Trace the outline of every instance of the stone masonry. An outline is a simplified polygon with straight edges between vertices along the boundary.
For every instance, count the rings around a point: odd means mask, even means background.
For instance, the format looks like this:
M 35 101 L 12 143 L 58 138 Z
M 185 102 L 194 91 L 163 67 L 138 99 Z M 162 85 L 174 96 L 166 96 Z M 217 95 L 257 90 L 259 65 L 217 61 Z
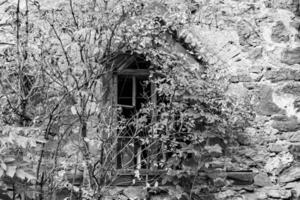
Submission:
M 200 12 L 207 16 L 200 15 L 203 22 L 189 30 L 182 31 L 181 36 L 186 38 L 187 42 L 197 50 L 198 56 L 208 62 L 211 66 L 219 67 L 224 75 L 229 76 L 228 94 L 233 95 L 241 99 L 250 99 L 256 113 L 256 119 L 254 125 L 248 129 L 242 139 L 240 149 L 243 158 L 239 161 L 229 160 L 233 162 L 246 163 L 243 169 L 253 171 L 253 184 L 248 184 L 252 188 L 228 189 L 216 195 L 217 199 L 245 199 L 249 200 L 272 199 L 300 199 L 300 87 L 300 0 L 278 0 L 274 1 L 266 0 L 215 0 L 201 7 Z M 206 20 L 210 9 L 214 7 L 214 20 Z
M 257 116 L 254 125 L 248 128 L 244 134 L 239 140 L 240 145 L 238 151 L 241 156 L 234 158 L 226 158 L 210 164 L 225 171 L 235 170 L 246 171 L 253 171 L 252 175 L 245 174 L 227 174 L 227 179 L 241 183 L 215 194 L 215 199 L 254 200 L 285 199 L 300 199 L 300 0 L 198 0 L 200 6 L 195 16 L 200 19 L 200 23 L 181 32 L 180 36 L 196 50 L 198 58 L 204 60 L 214 67 L 219 68 L 222 75 L 229 75 L 228 82 L 228 94 L 243 99 L 250 99 Z M 12 44 L 14 39 L 2 31 L 0 37 L 0 49 Z M 136 190 L 128 192 L 129 195 L 142 194 L 138 188 L 131 188 L 125 190 Z M 222 185 L 217 176 L 212 178 L 216 184 Z M 5 20 L 3 17 L 0 21 L 1 26 L 5 29 Z

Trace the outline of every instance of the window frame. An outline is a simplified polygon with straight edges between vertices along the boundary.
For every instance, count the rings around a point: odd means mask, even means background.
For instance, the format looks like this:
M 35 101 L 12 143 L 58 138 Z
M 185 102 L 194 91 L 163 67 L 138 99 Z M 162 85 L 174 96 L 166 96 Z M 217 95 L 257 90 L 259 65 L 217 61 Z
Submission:
M 112 102 L 114 107 L 134 108 L 136 106 L 137 90 L 137 85 L 136 83 L 137 77 L 145 77 L 150 78 L 150 69 L 138 69 L 140 68 L 135 69 L 125 68 L 130 65 L 130 63 L 125 66 L 124 65 L 120 68 L 114 71 L 113 76 L 112 82 L 113 88 L 113 102 Z M 120 76 L 130 76 L 132 79 L 132 104 L 130 105 L 123 105 L 118 103 L 119 98 L 118 87 L 119 87 L 118 82 L 118 77 Z M 134 156 L 136 156 L 136 164 L 135 169 L 139 169 L 138 170 L 142 169 L 142 147 L 138 144 L 136 155 L 134 151 Z M 157 102 L 157 98 L 155 94 L 155 84 L 151 82 L 150 85 L 150 97 L 149 99 L 155 106 Z M 117 155 L 116 162 L 116 168 L 118 169 L 122 169 L 122 158 L 119 157 L 122 155 Z M 119 154 L 118 149 L 119 151 L 119 146 L 121 142 L 118 141 L 116 152 L 118 154 Z M 118 135 L 118 139 L 122 139 L 123 138 Z M 148 168 L 149 164 L 148 162 L 145 167 Z M 153 120 L 155 119 L 150 119 Z

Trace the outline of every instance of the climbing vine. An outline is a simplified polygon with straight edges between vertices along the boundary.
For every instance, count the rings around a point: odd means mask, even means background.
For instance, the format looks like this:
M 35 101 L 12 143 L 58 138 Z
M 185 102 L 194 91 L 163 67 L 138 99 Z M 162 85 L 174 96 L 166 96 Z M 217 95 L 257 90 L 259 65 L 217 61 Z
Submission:
M 173 181 L 183 176 L 196 174 L 208 162 L 207 157 L 213 154 L 224 154 L 227 148 L 218 144 L 207 145 L 207 139 L 214 136 L 222 139 L 223 144 L 232 143 L 235 133 L 240 132 L 245 127 L 252 117 L 247 103 L 242 105 L 225 95 L 223 88 L 224 83 L 214 79 L 212 66 L 199 66 L 191 68 L 184 55 L 170 50 L 170 34 L 177 30 L 184 29 L 194 23 L 191 10 L 192 5 L 185 2 L 176 4 L 167 0 L 162 3 L 154 1 L 89 1 L 81 3 L 69 0 L 56 9 L 48 10 L 37 2 L 25 1 L 25 8 L 21 8 L 20 0 L 15 4 L 8 2 L 6 12 L 8 16 L 6 23 L 10 25 L 10 33 L 15 36 L 16 44 L 8 47 L 0 57 L 1 75 L 0 81 L 1 93 L 0 189 L 13 199 L 19 196 L 26 196 L 32 199 L 47 199 L 63 189 L 69 189 L 69 198 L 90 199 L 98 199 L 116 177 L 115 162 L 119 133 L 130 124 L 148 131 L 147 137 L 135 137 L 144 145 L 158 143 L 163 145 L 158 154 L 150 159 L 157 162 L 156 167 L 167 171 L 167 175 L 162 183 Z M 118 109 L 113 106 L 105 94 L 110 92 L 107 83 L 114 70 L 113 65 L 119 53 L 127 53 L 143 55 L 147 61 L 151 62 L 151 76 L 149 83 L 156 85 L 155 94 L 165 99 L 156 105 L 146 103 L 131 121 L 118 116 Z

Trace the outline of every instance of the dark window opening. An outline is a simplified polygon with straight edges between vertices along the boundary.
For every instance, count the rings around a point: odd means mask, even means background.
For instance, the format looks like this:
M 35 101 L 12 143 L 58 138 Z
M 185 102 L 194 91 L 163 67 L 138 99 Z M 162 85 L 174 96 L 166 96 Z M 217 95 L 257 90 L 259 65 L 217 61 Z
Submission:
M 117 168 L 135 169 L 138 168 L 147 168 L 147 159 L 148 153 L 147 146 L 142 144 L 140 140 L 142 137 L 147 135 L 146 130 L 136 130 L 134 125 L 130 124 L 130 120 L 132 120 L 138 111 L 142 108 L 143 104 L 145 104 L 151 100 L 151 85 L 149 82 L 149 63 L 145 61 L 139 57 L 134 59 L 129 58 L 134 61 L 125 67 L 124 67 L 118 72 L 116 76 L 117 86 L 117 105 L 122 109 L 120 114 L 129 122 L 125 129 L 119 133 L 119 139 L 117 149 Z
M 180 148 L 180 144 L 189 140 L 185 136 L 186 128 L 181 124 L 174 124 L 173 134 L 169 135 L 168 141 L 163 141 L 159 139 L 156 141 L 151 141 L 149 145 L 142 142 L 142 141 L 147 138 L 151 132 L 148 127 L 136 129 L 135 123 L 130 123 L 143 106 L 143 104 L 150 102 L 156 105 L 165 104 L 166 106 L 169 102 L 168 96 L 161 94 L 153 94 L 155 86 L 155 84 L 149 82 L 149 63 L 138 59 L 133 59 L 130 56 L 131 62 L 126 65 L 122 65 L 122 69 L 118 70 L 115 77 L 117 93 L 116 100 L 117 106 L 121 108 L 120 114 L 125 121 L 129 122 L 123 130 L 118 132 L 117 159 L 117 169 L 163 169 L 166 165 L 166 161 L 174 156 L 174 152 L 176 152 L 176 148 Z M 159 110 L 153 111 L 154 116 L 148 118 L 146 124 L 154 121 L 155 120 L 161 120 L 159 116 L 164 111 L 164 107 L 163 110 Z M 159 134 L 164 138 L 164 130 Z M 166 111 L 169 109 L 165 106 Z

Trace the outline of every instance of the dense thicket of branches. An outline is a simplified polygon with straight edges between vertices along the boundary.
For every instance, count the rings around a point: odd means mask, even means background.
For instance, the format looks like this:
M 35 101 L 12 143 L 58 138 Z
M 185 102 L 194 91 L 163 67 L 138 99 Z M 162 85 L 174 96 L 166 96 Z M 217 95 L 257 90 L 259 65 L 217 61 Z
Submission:
M 194 4 L 185 2 L 181 3 L 166 0 L 160 3 L 153 1 L 118 0 L 112 1 L 101 0 L 85 1 L 67 1 L 58 8 L 46 11 L 37 1 L 31 2 L 24 0 L 26 7 L 20 7 L 20 0 L 16 4 L 10 4 L 6 10 L 10 17 L 7 22 L 11 27 L 11 32 L 15 37 L 16 44 L 7 48 L 0 58 L 1 74 L 1 94 L 0 187 L 4 190 L 11 187 L 15 189 L 6 192 L 14 198 L 19 194 L 25 194 L 35 199 L 49 199 L 61 188 L 69 188 L 71 198 L 80 193 L 82 199 L 97 199 L 112 182 L 115 175 L 115 159 L 118 154 L 116 147 L 120 131 L 130 124 L 136 126 L 134 138 L 149 146 L 158 142 L 166 147 L 160 151 L 173 152 L 170 160 L 160 159 L 155 156 L 149 157 L 153 162 L 159 160 L 157 166 L 170 171 L 165 181 L 175 179 L 185 174 L 197 173 L 204 165 L 207 160 L 207 155 L 213 152 L 220 153 L 224 151 L 220 146 L 204 146 L 206 139 L 213 135 L 224 139 L 228 143 L 237 132 L 241 131 L 251 117 L 237 102 L 225 96 L 222 82 L 214 80 L 214 67 L 207 65 L 205 73 L 202 67 L 189 65 L 182 53 L 170 51 L 170 34 L 195 24 Z M 152 65 L 151 82 L 156 85 L 156 93 L 167 100 L 157 105 L 147 104 L 130 120 L 116 118 L 118 111 L 105 96 L 109 79 L 114 69 L 114 59 L 121 53 L 142 54 Z M 84 179 L 80 187 L 74 185 L 78 176 L 83 174 Z M 141 129 L 149 131 L 147 137 L 139 138 L 138 133 Z M 183 161 L 192 156 L 198 163 L 190 165 Z

